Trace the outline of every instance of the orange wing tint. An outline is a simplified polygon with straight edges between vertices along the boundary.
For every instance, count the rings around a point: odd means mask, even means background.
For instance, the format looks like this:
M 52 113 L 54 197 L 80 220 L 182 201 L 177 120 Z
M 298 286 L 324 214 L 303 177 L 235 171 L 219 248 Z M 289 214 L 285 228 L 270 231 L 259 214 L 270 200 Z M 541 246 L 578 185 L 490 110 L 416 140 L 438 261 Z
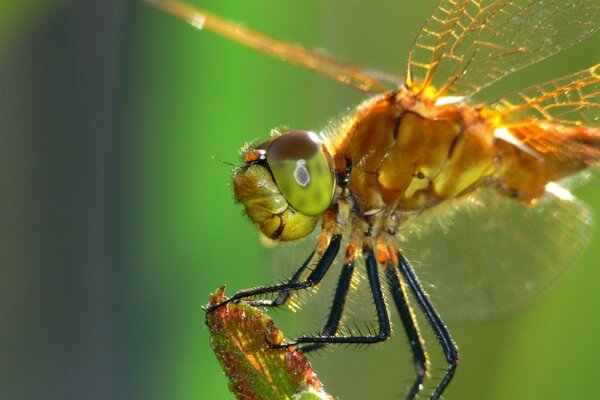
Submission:
M 559 125 L 536 120 L 509 128 L 510 135 L 519 141 L 520 145 L 525 147 L 535 155 L 535 160 L 543 159 L 542 167 L 546 170 L 545 177 L 551 181 L 557 181 L 593 165 L 600 165 L 600 129 L 594 128 Z M 504 140 L 504 136 L 499 136 Z
M 512 135 L 524 145 L 557 164 L 578 164 L 582 167 L 600 164 L 600 63 L 590 68 L 571 75 L 534 86 L 508 96 L 490 105 L 491 110 L 482 111 L 496 124 L 509 130 Z M 565 174 L 569 168 L 565 165 Z
M 600 126 L 600 63 L 592 67 L 564 77 L 533 86 L 508 96 L 489 106 L 496 110 L 496 115 L 501 118 L 504 124 L 509 124 L 527 119 L 527 118 L 543 120 L 558 124 L 580 126 L 584 125 L 591 126 Z
M 417 37 L 409 56 L 406 84 L 415 92 L 424 92 L 435 99 L 444 95 L 469 96 L 509 74 L 526 66 L 546 58 L 581 41 L 599 28 L 600 16 L 600 3 L 596 0 L 494 0 L 443 0 L 426 23 Z
M 344 84 L 365 92 L 379 93 L 386 90 L 385 86 L 378 79 L 371 77 L 369 73 L 360 70 L 337 61 L 330 57 L 310 51 L 302 47 L 274 39 L 238 24 L 227 20 L 196 7 L 178 1 L 160 0 L 145 0 L 158 8 L 186 21 L 198 29 L 205 29 L 213 32 L 266 54 L 274 57 L 315 71 Z M 390 80 L 389 74 L 373 71 L 371 75 L 383 77 L 382 81 Z

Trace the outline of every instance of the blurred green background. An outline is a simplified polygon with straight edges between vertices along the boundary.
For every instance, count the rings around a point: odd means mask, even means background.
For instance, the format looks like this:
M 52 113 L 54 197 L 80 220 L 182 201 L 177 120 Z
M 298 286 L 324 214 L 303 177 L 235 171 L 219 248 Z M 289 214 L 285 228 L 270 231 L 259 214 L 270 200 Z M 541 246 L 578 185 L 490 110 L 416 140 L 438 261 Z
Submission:
M 0 153 L 0 318 L 0 399 L 232 399 L 217 361 L 211 352 L 201 307 L 211 291 L 225 282 L 234 290 L 280 279 L 282 273 L 266 265 L 266 250 L 232 198 L 229 167 L 214 158 L 235 163 L 239 148 L 247 141 L 265 137 L 271 128 L 281 126 L 317 130 L 363 99 L 362 95 L 313 73 L 274 60 L 208 33 L 200 32 L 137 1 L 39 0 L 0 6 Z M 599 398 L 598 363 L 600 356 L 600 238 L 596 233 L 591 247 L 563 280 L 524 310 L 505 320 L 450 327 L 461 350 L 461 364 L 446 399 L 530 399 Z M 435 1 L 277 1 L 203 1 L 210 10 L 280 38 L 329 51 L 349 61 L 402 74 L 409 46 L 423 21 L 434 8 Z M 338 349 L 313 358 L 314 365 L 326 388 L 339 399 L 400 398 L 413 377 L 406 342 L 399 329 L 393 340 L 366 350 Z M 596 37 L 498 85 L 497 94 L 581 69 L 600 61 L 600 37 Z M 596 181 L 576 192 L 599 213 L 600 192 Z M 314 330 L 323 319 L 306 322 L 278 313 L 299 329 Z M 441 375 L 443 366 L 438 360 L 427 388 Z

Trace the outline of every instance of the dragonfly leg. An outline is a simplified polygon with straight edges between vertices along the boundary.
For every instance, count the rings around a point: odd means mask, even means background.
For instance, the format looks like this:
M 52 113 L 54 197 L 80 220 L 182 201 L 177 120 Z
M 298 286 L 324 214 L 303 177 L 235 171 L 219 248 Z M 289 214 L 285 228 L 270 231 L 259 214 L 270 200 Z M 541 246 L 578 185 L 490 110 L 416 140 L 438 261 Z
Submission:
M 289 289 L 280 289 L 279 292 L 275 298 L 271 300 L 249 300 L 247 303 L 250 305 L 260 307 L 277 307 L 282 305 L 286 303 L 289 299 L 291 293 Z M 315 252 L 313 251 L 305 261 L 288 282 L 289 285 L 297 285 L 301 283 L 300 279 L 306 271 L 310 265 L 313 259 Z
M 416 301 L 437 338 L 443 350 L 448 366 L 444 375 L 431 396 L 431 400 L 438 400 L 452 379 L 458 364 L 459 358 L 458 349 L 448 330 L 423 289 L 414 271 L 405 257 L 400 253 L 398 253 L 399 262 L 398 267 L 403 278 L 410 289 Z
M 339 324 L 342 316 L 354 270 L 354 259 L 345 263 L 340 274 L 337 285 L 328 319 L 324 327 L 321 332 L 321 335 L 326 337 L 335 336 L 339 328 Z M 300 350 L 305 353 L 319 349 L 327 345 L 326 343 L 308 343 L 301 346 Z
M 413 361 L 416 374 L 416 378 L 407 395 L 406 399 L 410 400 L 414 399 L 421 389 L 425 376 L 427 375 L 429 362 L 428 357 L 423 344 L 424 342 L 421 336 L 417 322 L 408 302 L 408 298 L 405 286 L 403 286 L 399 278 L 397 270 L 391 266 L 387 266 L 385 270 L 386 279 L 392 296 L 408 339 L 413 356 Z
M 298 290 L 305 289 L 318 284 L 331 266 L 339 251 L 341 240 L 341 235 L 334 235 L 319 260 L 316 267 L 309 275 L 305 281 L 299 282 L 300 277 L 312 259 L 313 253 L 300 269 L 287 283 L 265 286 L 242 290 L 220 303 L 207 307 L 206 311 L 209 313 L 220 307 L 232 302 L 258 295 L 279 292 L 278 296 L 274 300 L 266 302 L 258 301 L 250 302 L 250 304 L 261 306 L 275 306 L 283 304 L 288 298 L 286 293 L 293 290 Z
M 300 344 L 368 344 L 380 342 L 385 340 L 390 337 L 391 331 L 390 322 L 387 307 L 384 299 L 380 281 L 379 279 L 378 264 L 373 251 L 371 247 L 365 246 L 362 253 L 365 257 L 367 274 L 376 310 L 379 328 L 379 332 L 374 335 L 356 335 L 337 336 L 331 335 L 309 336 L 299 336 L 296 340 L 279 344 L 271 344 L 271 348 L 279 348 L 292 346 Z

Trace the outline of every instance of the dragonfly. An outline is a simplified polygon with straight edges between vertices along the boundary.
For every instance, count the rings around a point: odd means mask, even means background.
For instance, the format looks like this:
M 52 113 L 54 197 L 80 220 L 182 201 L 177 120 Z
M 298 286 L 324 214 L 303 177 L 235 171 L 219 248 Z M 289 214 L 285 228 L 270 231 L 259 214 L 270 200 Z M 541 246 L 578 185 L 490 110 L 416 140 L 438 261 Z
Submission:
M 235 197 L 262 234 L 273 241 L 297 241 L 317 230 L 315 248 L 293 276 L 283 283 L 244 289 L 206 311 L 210 312 L 230 302 L 245 301 L 255 306 L 276 307 L 286 304 L 295 291 L 318 286 L 336 259 L 343 260 L 327 321 L 318 335 L 306 335 L 271 347 L 295 346 L 305 353 L 334 344 L 370 344 L 384 341 L 391 336 L 390 312 L 382 285 L 386 285 L 412 350 L 415 377 L 406 398 L 416 398 L 430 372 L 430 361 L 413 307 L 414 302 L 438 340 L 447 363 L 442 377 L 429 398 L 439 399 L 453 379 L 459 360 L 458 348 L 441 316 L 446 313 L 481 319 L 519 305 L 549 285 L 573 263 L 589 241 L 593 219 L 590 210 L 562 185 L 600 164 L 600 63 L 566 76 L 536 84 L 493 101 L 477 103 L 474 95 L 510 74 L 549 57 L 584 40 L 600 29 L 600 6 L 596 0 L 443 0 L 424 23 L 411 48 L 404 80 L 346 64 L 331 57 L 268 36 L 191 5 L 176 1 L 148 0 L 152 4 L 200 29 L 208 30 L 276 58 L 307 68 L 364 93 L 368 97 L 344 118 L 318 133 L 304 130 L 280 131 L 266 140 L 243 148 L 243 164 L 234 170 L 233 184 Z M 340 328 L 353 277 L 359 268 L 366 275 L 377 317 L 377 330 L 366 335 Z M 417 274 L 441 279 L 426 291 Z M 431 292 L 441 299 L 434 305 Z M 421 265 L 410 262 L 417 257 Z

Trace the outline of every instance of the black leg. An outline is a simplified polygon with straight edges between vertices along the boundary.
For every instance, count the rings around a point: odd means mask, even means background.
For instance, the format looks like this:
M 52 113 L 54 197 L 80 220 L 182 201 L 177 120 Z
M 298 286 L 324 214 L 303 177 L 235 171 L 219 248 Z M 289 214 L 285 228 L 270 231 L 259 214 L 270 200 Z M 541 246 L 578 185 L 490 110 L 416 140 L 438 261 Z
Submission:
M 423 342 L 417 323 L 408 303 L 407 294 L 399 279 L 396 269 L 388 266 L 385 270 L 386 277 L 391 294 L 393 298 L 408 339 L 413 356 L 413 361 L 416 374 L 416 378 L 406 398 L 408 400 L 413 400 L 422 388 L 422 384 L 428 368 L 428 362 L 427 355 L 424 349 Z
M 376 310 L 379 327 L 379 331 L 376 335 L 342 336 L 302 336 L 293 341 L 280 344 L 272 344 L 271 347 L 276 348 L 288 347 L 293 345 L 310 343 L 311 344 L 370 344 L 386 340 L 391 334 L 390 322 L 385 302 L 382 291 L 378 273 L 378 264 L 372 249 L 366 246 L 363 250 L 365 257 L 367 274 Z
M 308 288 L 319 283 L 333 262 L 339 250 L 341 241 L 341 235 L 335 235 L 332 239 L 318 262 L 316 267 L 310 274 L 304 282 L 294 282 L 294 278 L 298 278 L 302 273 L 307 265 L 307 262 L 313 257 L 312 253 L 309 259 L 294 276 L 288 283 L 253 288 L 239 291 L 234 295 L 221 303 L 207 307 L 207 312 L 212 312 L 217 308 L 233 301 L 238 301 L 248 297 L 270 293 L 280 292 L 276 299 L 273 301 L 273 305 L 278 305 L 277 302 L 281 297 L 281 304 L 288 298 L 281 292 L 288 292 L 292 290 L 298 290 Z M 256 302 L 253 304 L 264 305 L 269 305 L 269 303 Z
M 350 261 L 343 266 L 339 278 L 328 319 L 321 333 L 322 336 L 335 336 L 339 328 L 339 325 L 349 291 L 354 269 L 354 261 Z M 325 343 L 309 343 L 300 347 L 300 350 L 305 353 L 316 350 L 325 346 Z
M 398 253 L 398 258 L 400 262 L 398 267 L 405 281 L 409 287 L 414 297 L 439 341 L 448 364 L 447 370 L 432 395 L 430 399 L 435 400 L 439 399 L 453 377 L 459 360 L 458 349 L 446 327 L 424 291 L 410 264 L 402 254 Z
M 289 300 L 291 291 L 287 290 L 280 290 L 277 296 L 272 300 L 251 300 L 247 303 L 253 306 L 272 307 L 276 307 L 280 306 L 284 304 Z M 300 283 L 300 279 L 307 269 L 313 259 L 315 252 L 313 251 L 305 261 L 288 282 L 290 285 L 294 285 Z

